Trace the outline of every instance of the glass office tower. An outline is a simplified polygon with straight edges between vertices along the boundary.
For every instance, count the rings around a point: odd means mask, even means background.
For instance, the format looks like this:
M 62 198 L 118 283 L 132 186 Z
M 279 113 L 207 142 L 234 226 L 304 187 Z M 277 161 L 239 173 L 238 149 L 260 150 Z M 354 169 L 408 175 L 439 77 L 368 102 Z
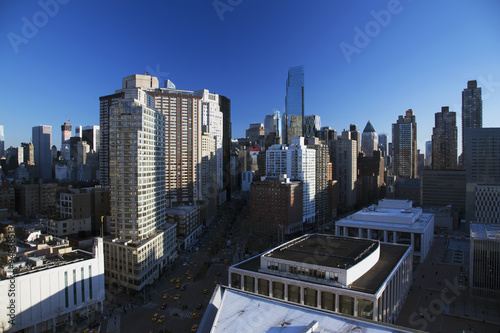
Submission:
M 294 67 L 289 67 L 288 76 L 286 84 L 285 113 L 283 117 L 283 129 L 284 133 L 283 137 L 286 138 L 288 144 L 291 144 L 291 137 L 298 137 L 303 136 L 304 103 L 304 66 L 298 66 Z

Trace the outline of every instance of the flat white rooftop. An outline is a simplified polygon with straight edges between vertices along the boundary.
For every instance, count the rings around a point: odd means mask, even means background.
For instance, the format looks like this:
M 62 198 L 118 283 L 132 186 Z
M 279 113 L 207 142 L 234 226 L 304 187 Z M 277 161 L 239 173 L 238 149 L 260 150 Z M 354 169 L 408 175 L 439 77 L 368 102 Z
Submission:
M 495 240 L 500 241 L 500 224 L 476 224 L 472 223 L 470 227 L 470 237 L 476 239 L 482 239 Z
M 378 205 L 372 205 L 357 212 L 337 222 L 337 226 L 343 226 L 356 224 L 361 225 L 369 225 L 373 227 L 387 228 L 396 227 L 408 228 L 417 230 L 422 229 L 432 220 L 432 214 L 424 213 L 422 209 L 417 207 L 412 207 L 412 202 L 407 200 L 380 200 Z
M 213 323 L 210 333 L 229 332 L 250 332 L 254 333 L 267 332 L 299 333 L 304 332 L 331 332 L 342 333 L 353 332 L 376 333 L 401 332 L 419 332 L 414 330 L 387 324 L 341 315 L 329 313 L 303 306 L 250 294 L 225 287 L 220 306 Z

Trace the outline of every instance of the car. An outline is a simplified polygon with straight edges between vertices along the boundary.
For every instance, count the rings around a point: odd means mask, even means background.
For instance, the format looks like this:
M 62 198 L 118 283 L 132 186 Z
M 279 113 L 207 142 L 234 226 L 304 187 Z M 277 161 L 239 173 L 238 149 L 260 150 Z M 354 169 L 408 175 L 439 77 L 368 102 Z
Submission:
M 170 283 L 173 283 L 177 281 L 175 280 L 177 279 L 173 278 L 171 280 L 170 278 Z
M 155 313 L 152 318 L 152 321 L 156 321 L 157 320 L 159 315 L 157 314 L 159 313 Z
M 167 308 L 167 303 L 163 303 L 160 308 L 163 310 Z
M 206 290 L 205 288 L 203 291 L 203 294 L 207 294 L 208 292 L 207 288 Z
M 177 278 L 175 282 L 178 283 L 180 283 L 181 279 L 182 278 Z
M 228 264 L 228 260 L 224 260 L 224 264 Z
M 190 274 L 187 278 L 187 280 L 191 280 L 192 278 Z
M 198 318 L 198 313 L 194 312 L 192 315 L 192 319 L 194 319 Z
M 169 296 L 168 292 L 167 294 L 166 292 L 163 296 L 163 299 L 167 299 Z
M 178 300 L 180 298 L 180 294 L 176 294 L 173 299 L 176 300 Z
M 199 303 L 196 308 L 197 309 L 199 310 L 202 309 L 202 305 L 203 307 L 202 303 Z
M 198 326 L 197 324 L 196 324 L 192 326 L 191 331 L 192 332 L 197 332 Z
M 175 287 L 177 289 L 181 288 L 180 287 L 180 285 L 178 282 Z
M 185 274 L 186 275 L 190 275 L 190 270 L 187 270 Z
M 189 264 L 192 265 L 195 263 L 192 261 L 190 261 Z

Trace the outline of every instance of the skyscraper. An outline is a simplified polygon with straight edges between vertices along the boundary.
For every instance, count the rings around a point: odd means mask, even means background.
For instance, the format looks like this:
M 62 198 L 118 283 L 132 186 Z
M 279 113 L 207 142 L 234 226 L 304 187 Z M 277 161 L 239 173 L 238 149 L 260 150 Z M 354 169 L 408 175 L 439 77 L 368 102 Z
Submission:
M 467 138 L 467 128 L 482 128 L 482 95 L 481 88 L 477 87 L 477 80 L 467 81 L 467 88 L 463 90 L 462 95 L 462 156 L 463 166 L 466 167 L 467 159 L 466 155 L 467 149 L 466 150 Z
M 383 133 L 381 133 L 378 137 L 378 147 L 379 149 L 382 153 L 382 157 L 386 157 L 388 154 L 388 143 L 387 134 Z
M 275 132 L 277 137 L 282 135 L 282 126 L 281 116 L 279 110 L 275 110 L 273 114 L 271 115 L 266 115 L 264 124 L 265 132 L 265 136 L 267 137 L 271 132 Z
M 220 110 L 223 115 L 223 189 L 221 192 L 223 195 L 225 191 L 226 196 L 225 198 L 221 197 L 219 199 L 219 203 L 231 200 L 231 179 L 232 181 L 231 172 L 231 142 L 232 138 L 231 123 L 231 100 L 225 96 L 219 95 L 219 102 Z
M 290 145 L 292 137 L 299 137 L 303 136 L 304 105 L 304 66 L 290 67 L 288 73 L 286 84 L 285 113 L 283 120 L 283 128 L 285 141 Z
M 341 138 L 333 141 L 332 152 L 333 178 L 338 181 L 339 187 L 339 206 L 347 209 L 352 207 L 356 204 L 357 194 L 356 184 L 357 180 L 357 159 L 358 145 L 357 140 L 352 140 L 351 137 L 352 132 L 344 130 L 342 133 Z
M 52 163 L 51 150 L 52 144 L 51 140 L 52 128 L 51 126 L 44 125 L 40 125 L 32 128 L 32 134 L 35 156 L 35 164 L 38 170 L 38 177 L 43 180 L 52 179 Z
M 350 124 L 350 139 L 356 141 L 356 157 L 357 157 L 361 150 L 361 138 L 360 133 L 357 129 L 357 125 L 353 124 Z
M 4 156 L 5 142 L 4 130 L 4 126 L 2 125 L 0 125 L 0 157 Z
M 70 144 L 71 132 L 72 128 L 67 121 L 61 126 L 61 147 L 60 149 L 61 155 L 64 160 L 70 160 Z
M 427 167 L 431 168 L 432 166 L 432 140 L 430 140 L 425 142 L 425 167 Z
M 373 151 L 377 151 L 378 149 L 378 145 L 377 134 L 370 121 L 368 121 L 364 129 L 362 134 L 361 151 L 368 157 L 372 157 L 373 155 Z
M 392 125 L 393 158 L 394 158 L 393 167 L 393 174 L 399 177 L 406 178 L 417 178 L 417 129 L 416 118 L 412 109 L 408 109 L 405 116 L 400 115 L 396 123 Z
M 316 173 L 315 165 L 316 159 L 316 150 L 309 148 L 305 145 L 303 136 L 292 139 L 292 143 L 288 148 L 284 145 L 274 145 L 266 151 L 266 176 L 276 177 L 285 174 L 292 180 L 298 180 L 303 182 L 303 222 L 314 222 L 315 213 Z
M 321 119 L 319 115 L 306 115 L 304 118 L 303 133 L 304 137 L 311 137 L 309 138 L 315 137 L 320 130 L 321 128 Z
M 456 114 L 455 112 L 450 112 L 448 106 L 444 106 L 441 111 L 435 114 L 435 127 L 433 128 L 432 143 L 432 168 L 435 170 L 453 170 L 457 169 L 457 137 Z
M 87 142 L 87 143 L 92 151 L 97 152 L 99 151 L 100 143 L 100 127 L 95 125 L 90 125 L 92 126 L 86 126 L 82 128 L 81 132 L 81 136 L 83 141 Z

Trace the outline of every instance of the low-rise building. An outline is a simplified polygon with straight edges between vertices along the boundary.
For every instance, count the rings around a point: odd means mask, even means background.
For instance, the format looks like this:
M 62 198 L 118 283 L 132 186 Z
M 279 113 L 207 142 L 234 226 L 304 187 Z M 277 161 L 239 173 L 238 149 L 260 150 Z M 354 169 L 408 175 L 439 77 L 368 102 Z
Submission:
M 201 237 L 203 231 L 203 227 L 200 216 L 200 210 L 198 205 L 194 205 L 190 206 L 185 206 L 171 207 L 166 209 L 165 212 L 167 222 L 177 224 L 177 238 L 178 248 L 187 249 L 196 243 L 199 237 Z
M 42 332 L 48 330 L 54 330 L 59 324 L 63 324 L 68 330 L 73 324 L 75 319 L 80 316 L 86 316 L 93 311 L 102 311 L 105 296 L 104 287 L 104 267 L 103 242 L 101 238 L 95 238 L 92 252 L 71 249 L 67 247 L 56 249 L 54 253 L 41 256 L 29 257 L 20 262 L 10 263 L 1 267 L 0 272 L 0 308 L 0 322 L 4 331 Z
M 229 286 L 252 293 L 330 311 L 387 323 L 394 323 L 408 294 L 412 279 L 412 247 L 407 245 L 383 243 L 379 241 L 319 234 L 306 234 L 257 256 L 229 267 Z
M 383 242 L 405 244 L 413 246 L 413 255 L 415 263 L 423 262 L 430 250 L 434 235 L 434 215 L 427 213 L 423 213 L 422 208 L 412 206 L 412 201 L 406 200 L 395 200 L 383 199 L 378 202 L 378 205 L 372 205 L 342 219 L 336 222 L 336 235 L 349 236 L 378 240 Z

